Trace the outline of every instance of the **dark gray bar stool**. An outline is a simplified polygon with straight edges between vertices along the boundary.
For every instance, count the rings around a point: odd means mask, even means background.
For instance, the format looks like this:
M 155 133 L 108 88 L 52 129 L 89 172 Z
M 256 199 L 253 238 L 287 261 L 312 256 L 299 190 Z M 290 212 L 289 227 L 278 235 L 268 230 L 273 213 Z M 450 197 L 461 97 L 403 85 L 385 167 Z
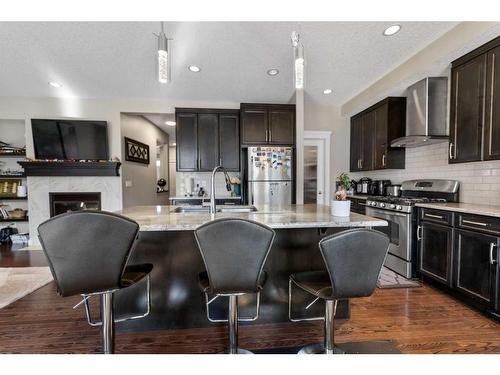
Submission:
M 266 273 L 262 270 L 276 234 L 271 228 L 249 220 L 228 218 L 213 221 L 203 225 L 195 231 L 195 236 L 207 271 L 200 273 L 199 278 L 200 286 L 205 295 L 206 301 L 207 316 L 210 321 L 217 322 L 227 322 L 229 334 L 229 354 L 235 354 L 251 353 L 250 351 L 238 348 L 238 321 L 252 321 L 258 318 L 259 310 L 260 293 L 266 281 Z M 255 317 L 249 318 L 238 318 L 238 296 L 248 293 L 257 293 L 257 312 Z M 215 320 L 210 317 L 209 306 L 214 299 L 222 296 L 229 296 L 229 311 L 227 320 Z M 208 294 L 216 296 L 210 300 Z
M 38 228 L 40 242 L 47 257 L 51 271 L 57 286 L 58 293 L 64 297 L 80 294 L 83 299 L 77 306 L 84 303 L 89 324 L 102 327 L 104 354 L 114 353 L 114 322 L 144 317 L 150 313 L 150 289 L 149 274 L 152 269 L 152 264 L 145 264 L 126 266 L 132 249 L 137 239 L 139 227 L 136 222 L 124 217 L 107 212 L 87 211 L 79 211 L 59 215 L 44 222 Z M 144 314 L 115 320 L 113 308 L 113 293 L 136 283 L 147 276 L 148 309 Z M 101 321 L 96 322 L 91 319 L 88 298 L 96 295 L 101 297 Z
M 309 345 L 301 349 L 299 353 L 308 354 L 316 354 L 323 353 L 327 354 L 344 353 L 341 349 L 334 346 L 334 319 L 338 300 L 370 296 L 374 290 L 388 250 L 389 238 L 381 232 L 369 229 L 354 229 L 341 232 L 325 238 L 319 242 L 320 250 L 326 265 L 327 271 L 316 271 L 296 273 L 290 276 L 289 287 L 289 316 L 292 321 L 323 319 L 325 336 L 324 343 Z M 291 309 L 292 283 L 316 297 L 310 305 L 320 299 L 325 300 L 325 316 L 320 318 L 298 319 L 291 318 Z

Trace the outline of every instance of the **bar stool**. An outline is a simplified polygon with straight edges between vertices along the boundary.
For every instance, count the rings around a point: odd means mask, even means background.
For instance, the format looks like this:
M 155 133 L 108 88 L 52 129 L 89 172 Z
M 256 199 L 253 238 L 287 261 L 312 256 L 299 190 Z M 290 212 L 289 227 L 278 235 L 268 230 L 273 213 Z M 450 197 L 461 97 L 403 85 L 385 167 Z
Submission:
M 229 354 L 247 354 L 252 352 L 238 347 L 238 321 L 252 321 L 258 318 L 260 303 L 260 293 L 265 283 L 267 274 L 263 271 L 263 267 L 273 242 L 275 234 L 271 228 L 252 221 L 232 218 L 226 218 L 213 221 L 203 225 L 195 230 L 195 235 L 207 272 L 200 272 L 199 277 L 200 286 L 205 296 L 207 318 L 213 322 L 227 322 L 229 337 Z M 238 317 L 238 296 L 255 292 L 257 296 L 256 316 L 248 318 Z M 229 306 L 228 319 L 211 319 L 209 308 L 211 303 L 217 298 L 223 296 L 229 296 Z M 209 300 L 209 294 L 216 296 Z
M 149 275 L 152 269 L 152 264 L 127 265 L 130 253 L 137 240 L 139 227 L 136 222 L 124 217 L 107 212 L 95 211 L 77 211 L 56 216 L 44 222 L 38 227 L 39 239 L 48 260 L 49 266 L 57 286 L 57 293 L 64 297 L 80 294 L 83 300 L 74 307 L 84 303 L 89 324 L 102 327 L 103 350 L 106 355 L 114 352 L 114 326 L 115 322 L 146 317 L 150 312 L 150 284 Z M 114 293 L 138 282 L 147 277 L 147 311 L 143 314 L 114 320 L 113 297 Z M 101 321 L 95 321 L 91 319 L 88 299 L 92 296 L 101 296 Z
M 319 243 L 320 250 L 326 265 L 327 271 L 314 271 L 297 273 L 290 275 L 289 284 L 289 317 L 291 321 L 312 320 L 320 319 L 324 321 L 324 343 L 307 345 L 300 350 L 299 354 L 339 354 L 344 352 L 334 345 L 334 320 L 338 300 L 370 296 L 374 290 L 388 250 L 389 238 L 381 232 L 369 229 L 354 229 L 344 231 L 322 239 Z M 307 308 L 320 299 L 325 300 L 325 316 L 316 318 L 296 319 L 291 316 L 292 292 L 292 283 L 316 298 L 309 304 Z

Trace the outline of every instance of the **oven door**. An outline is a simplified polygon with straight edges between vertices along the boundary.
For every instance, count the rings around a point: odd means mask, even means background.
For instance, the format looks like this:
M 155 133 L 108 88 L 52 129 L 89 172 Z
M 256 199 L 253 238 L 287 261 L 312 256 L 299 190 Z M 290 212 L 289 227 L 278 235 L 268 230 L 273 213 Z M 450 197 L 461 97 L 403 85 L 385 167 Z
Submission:
M 412 258 L 411 249 L 411 238 L 412 233 L 411 220 L 411 215 L 402 213 L 383 210 L 367 206 L 366 211 L 366 215 L 385 220 L 388 222 L 388 226 L 384 227 L 375 227 L 373 228 L 387 234 L 390 240 L 389 250 L 389 254 L 399 258 L 407 262 L 411 262 Z

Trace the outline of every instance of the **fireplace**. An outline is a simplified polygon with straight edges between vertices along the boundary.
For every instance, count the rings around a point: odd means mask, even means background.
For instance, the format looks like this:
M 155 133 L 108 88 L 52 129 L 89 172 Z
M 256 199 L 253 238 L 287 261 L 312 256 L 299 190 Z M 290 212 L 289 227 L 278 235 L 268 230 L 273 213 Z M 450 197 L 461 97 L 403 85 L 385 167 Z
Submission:
M 50 199 L 50 217 L 52 217 L 64 213 L 72 211 L 91 210 L 101 210 L 101 192 L 83 192 L 71 193 L 67 193 L 49 193 Z

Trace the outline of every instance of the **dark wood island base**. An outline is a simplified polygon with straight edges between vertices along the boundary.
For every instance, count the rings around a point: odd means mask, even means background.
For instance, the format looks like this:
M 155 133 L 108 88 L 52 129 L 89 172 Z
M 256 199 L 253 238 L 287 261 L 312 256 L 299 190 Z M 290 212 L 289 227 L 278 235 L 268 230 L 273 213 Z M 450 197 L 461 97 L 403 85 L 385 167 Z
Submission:
M 207 318 L 204 296 L 198 284 L 198 273 L 205 270 L 201 256 L 192 231 L 140 232 L 140 239 L 130 261 L 134 263 L 152 263 L 154 268 L 151 274 L 151 312 L 146 318 L 117 324 L 118 331 L 141 331 L 165 329 L 177 329 L 214 326 Z M 348 228 L 292 228 L 276 230 L 276 238 L 264 268 L 268 274 L 268 279 L 261 294 L 260 316 L 255 323 L 276 323 L 289 321 L 288 312 L 288 287 L 289 275 L 296 272 L 326 269 L 317 244 L 322 238 Z M 118 315 L 135 313 L 146 310 L 146 283 L 142 283 L 118 293 L 115 303 Z M 307 317 L 322 316 L 324 312 L 324 301 L 318 301 L 306 311 L 305 307 L 315 298 L 295 287 L 293 291 L 292 317 Z M 239 297 L 240 317 L 255 315 L 256 297 L 251 295 Z M 216 301 L 210 304 L 211 318 L 224 319 L 227 315 L 227 297 L 219 297 Z M 339 302 L 336 317 L 340 319 L 349 318 L 349 300 Z

